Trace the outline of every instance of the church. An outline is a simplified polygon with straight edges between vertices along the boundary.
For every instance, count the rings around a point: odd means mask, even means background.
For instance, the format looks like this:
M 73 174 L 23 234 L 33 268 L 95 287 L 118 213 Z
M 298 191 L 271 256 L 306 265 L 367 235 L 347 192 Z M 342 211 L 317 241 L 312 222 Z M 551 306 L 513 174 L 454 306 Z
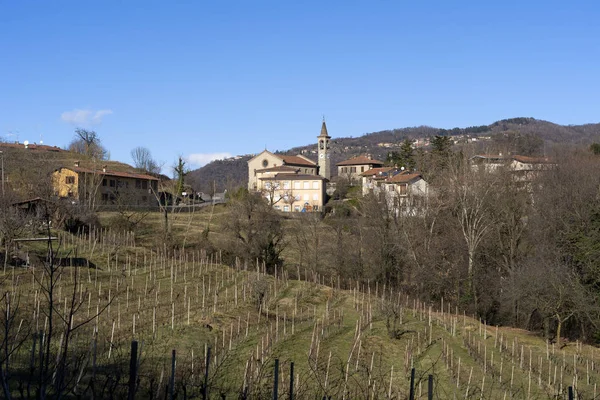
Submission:
M 323 121 L 320 134 L 317 138 L 318 154 L 318 163 L 302 155 L 289 156 L 276 154 L 265 150 L 248 161 L 248 190 L 261 193 L 275 209 L 285 212 L 302 212 L 321 211 L 326 201 L 326 186 L 331 177 L 330 148 L 331 138 L 328 134 L 325 121 Z

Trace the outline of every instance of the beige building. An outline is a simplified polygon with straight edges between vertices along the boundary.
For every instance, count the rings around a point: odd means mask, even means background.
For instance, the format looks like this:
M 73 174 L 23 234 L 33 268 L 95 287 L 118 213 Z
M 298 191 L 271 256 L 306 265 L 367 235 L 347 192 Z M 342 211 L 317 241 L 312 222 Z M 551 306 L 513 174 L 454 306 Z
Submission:
M 326 179 L 318 175 L 310 174 L 301 174 L 298 170 L 292 171 L 288 170 L 264 175 L 259 178 L 259 183 L 258 190 L 275 209 L 285 212 L 300 212 L 321 211 L 325 203 L 326 197 Z M 275 167 L 279 170 L 287 167 Z
M 338 176 L 339 176 L 351 182 L 361 182 L 361 174 L 371 169 L 383 167 L 384 163 L 380 161 L 371 158 L 370 155 L 360 155 L 336 164 L 338 171 Z
M 260 179 L 264 177 L 270 177 L 279 172 L 299 171 L 297 172 L 308 175 L 317 175 L 317 163 L 302 155 L 293 156 L 277 155 L 266 150 L 260 153 L 248 161 L 249 177 L 248 186 L 248 190 L 252 191 L 260 190 Z
M 119 171 L 111 171 L 106 168 L 97 170 L 81 167 L 77 163 L 72 167 L 62 167 L 53 172 L 52 179 L 55 195 L 62 198 L 71 198 L 89 206 L 112 204 L 120 204 L 128 206 L 153 206 L 157 204 L 156 195 L 158 188 L 158 179 L 150 175 Z

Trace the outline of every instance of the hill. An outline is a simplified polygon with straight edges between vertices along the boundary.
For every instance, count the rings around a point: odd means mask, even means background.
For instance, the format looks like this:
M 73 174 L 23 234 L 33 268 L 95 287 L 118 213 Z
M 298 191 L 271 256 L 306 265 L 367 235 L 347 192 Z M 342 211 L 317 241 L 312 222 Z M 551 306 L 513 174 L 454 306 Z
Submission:
M 396 150 L 405 139 L 418 141 L 417 146 L 427 148 L 427 139 L 436 135 L 453 137 L 455 144 L 472 143 L 475 151 L 484 151 L 488 152 L 499 151 L 535 154 L 544 151 L 545 143 L 549 148 L 554 144 L 563 144 L 588 145 L 595 141 L 600 141 L 600 123 L 579 125 L 561 125 L 546 121 L 532 118 L 512 118 L 502 120 L 486 125 L 462 128 L 444 129 L 426 126 L 411 127 L 367 133 L 359 137 L 337 137 L 333 134 L 331 155 L 332 165 L 360 154 L 370 154 L 375 158 L 385 161 L 389 152 Z M 235 159 L 214 161 L 188 174 L 188 182 L 200 191 L 210 192 L 245 185 L 248 179 L 246 162 L 250 159 L 251 154 Z M 278 152 L 282 154 L 303 154 L 316 161 L 316 143 L 297 147 Z M 335 175 L 338 171 L 333 167 L 332 171 Z

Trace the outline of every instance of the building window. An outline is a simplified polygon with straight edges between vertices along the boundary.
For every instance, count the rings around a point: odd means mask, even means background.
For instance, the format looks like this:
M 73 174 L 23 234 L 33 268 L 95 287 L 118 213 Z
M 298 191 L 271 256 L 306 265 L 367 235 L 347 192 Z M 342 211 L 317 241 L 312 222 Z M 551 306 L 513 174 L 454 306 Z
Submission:
M 287 205 L 286 204 L 283 208 L 284 213 L 285 212 L 289 212 L 290 211 L 290 207 Z
M 262 165 L 265 169 L 268 165 L 268 160 L 266 159 L 265 158 L 262 162 Z
M 300 183 L 299 181 L 295 181 L 294 184 L 294 189 L 300 189 L 301 187 L 300 188 Z
M 304 181 L 303 184 L 303 189 L 310 189 L 310 183 L 308 181 Z
M 108 202 L 109 196 L 107 193 L 103 193 L 101 197 L 103 202 Z
M 73 176 L 67 176 L 65 180 L 66 184 L 74 184 L 75 182 L 75 177 Z
M 147 196 L 142 196 L 142 200 L 143 202 L 147 202 Z
M 103 187 L 107 186 L 107 179 L 104 178 L 102 181 L 102 186 L 105 186 Z
M 303 200 L 306 201 L 308 201 L 310 198 L 309 194 L 304 194 Z
M 140 189 L 141 187 L 141 181 L 138 179 L 136 179 L 135 183 L 136 189 Z
M 115 180 L 112 180 L 112 178 L 109 182 L 109 186 L 111 187 L 115 187 L 116 185 L 116 184 Z
M 361 173 L 364 172 L 364 166 L 361 166 Z
M 319 199 L 319 194 L 313 194 L 313 201 L 318 201 Z
M 289 190 L 290 188 L 290 182 L 288 181 L 284 181 L 283 184 L 283 189 L 285 190 Z
M 144 180 L 142 182 L 142 189 L 144 190 L 148 189 L 148 181 Z
M 274 209 L 279 211 L 281 208 L 279 205 L 275 205 L 274 208 Z
M 319 206 L 317 205 L 313 205 L 313 211 L 318 211 L 319 210 Z
M 350 172 L 352 173 L 356 173 L 356 167 L 350 167 Z
M 313 181 L 312 184 L 312 189 L 319 189 L 319 182 L 317 181 Z
M 399 186 L 399 192 L 401 196 L 406 196 L 407 194 L 408 189 L 408 185 L 404 184 Z
M 300 206 L 299 205 L 295 205 L 294 207 L 294 211 L 297 212 L 301 211 L 300 210 Z
M 388 191 L 390 192 L 394 192 L 395 188 L 394 189 L 394 185 L 389 185 L 388 187 Z

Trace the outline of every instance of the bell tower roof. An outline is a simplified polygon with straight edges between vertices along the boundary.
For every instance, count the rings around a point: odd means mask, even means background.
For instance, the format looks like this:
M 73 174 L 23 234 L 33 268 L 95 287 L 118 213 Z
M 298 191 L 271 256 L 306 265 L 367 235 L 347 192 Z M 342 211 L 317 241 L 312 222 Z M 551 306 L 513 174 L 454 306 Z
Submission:
M 321 130 L 319 137 L 331 138 L 330 137 L 328 134 L 325 120 L 323 119 Z

